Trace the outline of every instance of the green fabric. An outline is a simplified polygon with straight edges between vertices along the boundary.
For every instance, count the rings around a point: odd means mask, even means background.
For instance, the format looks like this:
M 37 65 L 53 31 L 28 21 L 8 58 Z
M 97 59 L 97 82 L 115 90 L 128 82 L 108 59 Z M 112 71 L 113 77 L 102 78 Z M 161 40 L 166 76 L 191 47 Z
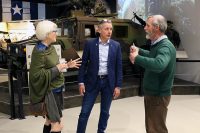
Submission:
M 29 73 L 29 79 L 30 95 L 30 99 L 32 103 L 36 103 L 41 101 L 44 97 L 46 94 L 46 92 L 59 87 L 64 84 L 64 77 L 62 73 L 60 73 L 52 82 L 51 73 L 51 68 L 56 66 L 58 64 L 59 58 L 54 47 L 55 46 L 50 46 L 45 50 L 43 51 L 39 51 L 36 47 L 34 48 L 32 54 L 32 58 Z
M 171 89 L 173 84 L 174 78 L 175 69 L 176 65 L 176 50 L 172 43 L 167 39 L 164 39 L 152 46 L 150 52 L 145 50 L 141 50 L 140 48 L 139 54 L 136 58 L 135 60 L 135 64 L 137 64 L 145 68 L 143 83 L 144 93 L 146 95 L 162 96 L 166 96 L 171 95 Z

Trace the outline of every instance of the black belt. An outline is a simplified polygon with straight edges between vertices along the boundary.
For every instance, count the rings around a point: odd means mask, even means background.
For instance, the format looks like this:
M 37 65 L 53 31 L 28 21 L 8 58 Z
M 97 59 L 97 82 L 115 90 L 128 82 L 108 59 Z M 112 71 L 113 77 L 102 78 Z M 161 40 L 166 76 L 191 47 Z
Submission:
M 100 79 L 103 79 L 108 77 L 108 75 L 98 75 L 99 80 Z

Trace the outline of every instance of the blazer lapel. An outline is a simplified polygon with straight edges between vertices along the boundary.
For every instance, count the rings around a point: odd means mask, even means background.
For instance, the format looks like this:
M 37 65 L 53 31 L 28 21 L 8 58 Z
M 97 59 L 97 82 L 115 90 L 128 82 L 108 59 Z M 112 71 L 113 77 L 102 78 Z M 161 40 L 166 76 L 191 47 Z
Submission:
M 111 58 L 112 54 L 112 44 L 110 40 L 109 45 L 108 58 L 108 64 L 106 65 L 109 65 L 110 60 L 112 57 Z
M 97 37 L 94 49 L 95 58 L 99 66 L 99 39 Z

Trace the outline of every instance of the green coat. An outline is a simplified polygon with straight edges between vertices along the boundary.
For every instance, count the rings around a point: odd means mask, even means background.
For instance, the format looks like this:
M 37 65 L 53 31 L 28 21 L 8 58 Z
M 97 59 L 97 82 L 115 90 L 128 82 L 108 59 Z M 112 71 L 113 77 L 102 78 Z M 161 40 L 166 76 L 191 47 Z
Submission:
M 173 44 L 166 38 L 167 39 L 164 39 L 152 46 L 150 51 L 145 50 L 141 49 L 139 50 L 139 54 L 136 58 L 135 60 L 135 64 L 137 64 L 145 68 L 144 77 L 143 81 L 144 95 L 162 96 L 166 96 L 171 95 L 171 89 L 173 84 L 176 65 L 176 50 Z
M 47 49 L 43 51 L 39 51 L 36 47 L 33 49 L 31 63 L 29 73 L 29 79 L 30 95 L 30 99 L 32 103 L 36 103 L 39 102 L 44 99 L 45 96 L 47 91 L 49 91 L 55 88 L 57 88 L 64 84 L 64 77 L 62 73 L 59 73 L 57 77 L 53 80 L 52 81 L 51 68 L 55 67 L 58 63 L 59 62 L 59 58 L 54 47 L 50 45 Z

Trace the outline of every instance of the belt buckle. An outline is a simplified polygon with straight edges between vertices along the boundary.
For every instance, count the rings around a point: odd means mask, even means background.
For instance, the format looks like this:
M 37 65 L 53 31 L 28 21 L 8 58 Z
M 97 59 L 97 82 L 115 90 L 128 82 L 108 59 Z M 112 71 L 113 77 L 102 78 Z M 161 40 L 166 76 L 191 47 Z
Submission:
M 101 79 L 103 79 L 107 76 L 105 75 L 99 75 L 100 80 Z
M 104 75 L 99 75 L 99 78 L 102 79 L 104 78 Z

